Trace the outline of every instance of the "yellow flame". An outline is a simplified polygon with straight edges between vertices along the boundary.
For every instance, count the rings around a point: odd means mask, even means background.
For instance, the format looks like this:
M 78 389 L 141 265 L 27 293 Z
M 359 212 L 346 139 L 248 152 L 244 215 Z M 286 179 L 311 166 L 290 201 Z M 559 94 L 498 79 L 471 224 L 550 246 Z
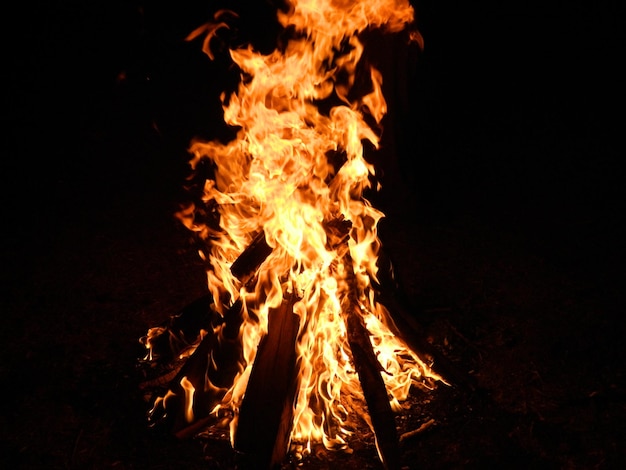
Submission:
M 355 77 L 365 49 L 358 36 L 368 28 L 383 28 L 392 33 L 400 31 L 413 21 L 414 12 L 407 0 L 293 0 L 288 11 L 278 11 L 279 24 L 295 31 L 290 42 L 265 56 L 251 46 L 230 50 L 230 56 L 241 71 L 242 79 L 235 93 L 222 97 L 225 123 L 239 129 L 235 138 L 227 143 L 195 140 L 190 147 L 192 169 L 206 158 L 214 164 L 214 176 L 205 182 L 203 201 L 218 206 L 220 227 L 210 227 L 194 221 L 194 205 L 178 213 L 185 225 L 207 242 L 208 286 L 215 299 L 225 299 L 226 306 L 241 299 L 245 313 L 240 333 L 245 364 L 220 406 L 234 410 L 231 432 L 236 428 L 238 411 L 260 340 L 267 330 L 267 311 L 280 305 L 287 291 L 296 293 L 299 299 L 294 306 L 301 328 L 296 347 L 300 365 L 298 394 L 294 409 L 292 440 L 307 443 L 320 440 L 329 448 L 345 448 L 348 432 L 344 426 L 347 414 L 341 396 L 360 393 L 342 316 L 342 296 L 346 296 L 337 262 L 342 256 L 341 248 L 330 242 L 327 221 L 344 220 L 351 224 L 347 247 L 353 264 L 355 293 L 378 360 L 384 369 L 383 376 L 393 407 L 406 398 L 412 385 L 431 387 L 439 377 L 385 326 L 386 309 L 376 301 L 371 281 L 376 279 L 379 248 L 377 225 L 384 215 L 363 197 L 364 190 L 370 187 L 376 169 L 364 158 L 364 143 L 379 147 L 379 135 L 366 123 L 370 117 L 380 124 L 388 110 L 381 88 L 383 77 L 377 69 L 369 67 L 370 90 L 355 90 Z M 233 263 L 261 230 L 272 251 L 260 266 L 252 284 L 244 284 L 230 272 Z M 204 34 L 203 50 L 212 58 L 211 43 L 220 28 L 229 28 L 222 11 L 214 23 L 200 27 L 189 35 L 189 40 Z M 194 388 L 183 384 L 191 402 Z M 328 102 L 327 111 L 320 111 L 319 102 Z M 341 162 L 333 161 L 328 155 L 339 155 Z M 414 39 L 422 44 L 418 32 Z
M 185 395 L 185 417 L 186 421 L 190 423 L 194 421 L 193 400 L 194 395 L 195 391 L 195 388 L 189 379 L 186 376 L 181 379 L 180 384 L 184 391 Z

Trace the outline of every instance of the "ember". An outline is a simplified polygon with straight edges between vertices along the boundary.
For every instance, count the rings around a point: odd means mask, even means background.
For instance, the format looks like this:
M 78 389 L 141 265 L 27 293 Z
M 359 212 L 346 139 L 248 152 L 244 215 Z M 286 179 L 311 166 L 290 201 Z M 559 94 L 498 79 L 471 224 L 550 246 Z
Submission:
M 399 467 L 394 414 L 413 386 L 429 390 L 446 381 L 404 336 L 380 286 L 381 245 L 376 228 L 384 214 L 371 205 L 364 193 L 375 184 L 376 169 L 365 157 L 365 148 L 378 149 L 386 104 L 381 89 L 383 75 L 364 58 L 365 47 L 360 37 L 366 30 L 381 29 L 387 34 L 406 32 L 413 22 L 414 11 L 407 1 L 393 0 L 345 2 L 337 0 L 293 1 L 287 10 L 277 12 L 283 30 L 282 44 L 269 54 L 260 54 L 251 45 L 228 50 L 242 77 L 235 93 L 222 96 L 225 123 L 238 130 L 232 142 L 194 140 L 190 147 L 192 170 L 209 167 L 200 201 L 179 211 L 180 220 L 202 241 L 200 255 L 207 263 L 208 294 L 167 324 L 150 329 L 142 340 L 148 350 L 147 361 L 175 364 L 169 375 L 159 378 L 168 391 L 155 399 L 151 417 L 154 422 L 166 419 L 179 437 L 229 426 L 230 442 L 243 461 L 254 460 L 259 467 L 273 467 L 283 460 L 291 448 L 306 456 L 314 442 L 322 442 L 327 449 L 348 450 L 350 430 L 346 423 L 353 404 L 362 400 L 383 466 L 393 468 Z M 214 47 L 236 13 L 219 11 L 214 22 L 193 30 L 188 39 L 204 38 L 203 51 L 213 60 Z M 406 37 L 420 42 L 419 34 L 413 32 Z

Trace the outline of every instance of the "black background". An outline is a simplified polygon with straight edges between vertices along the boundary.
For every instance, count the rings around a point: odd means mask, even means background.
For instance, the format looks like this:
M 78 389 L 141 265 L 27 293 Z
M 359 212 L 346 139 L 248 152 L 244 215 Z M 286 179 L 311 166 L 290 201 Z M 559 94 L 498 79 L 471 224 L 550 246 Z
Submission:
M 532 232 L 557 245 L 579 243 L 573 251 L 602 257 L 602 263 L 613 261 L 622 209 L 621 68 L 623 13 L 619 3 L 551 2 L 539 4 L 518 4 L 434 2 L 415 2 L 417 24 L 425 39 L 425 48 L 410 71 L 409 114 L 398 119 L 405 128 L 398 157 L 403 177 L 426 213 L 470 213 Z M 276 26 L 271 5 L 260 1 L 252 8 L 241 2 L 217 3 L 194 1 L 165 6 L 128 2 L 53 2 L 19 7 L 9 18 L 4 42 L 5 80 L 2 122 L 8 138 L 3 162 L 5 207 L 23 217 L 20 201 L 46 200 L 32 206 L 41 216 L 64 209 L 64 197 L 89 203 L 121 194 L 131 185 L 149 181 L 171 188 L 173 171 L 183 177 L 187 143 L 193 136 L 209 136 L 220 128 L 219 93 L 236 79 L 225 63 L 212 63 L 199 50 L 199 42 L 186 43 L 183 37 L 225 4 L 241 14 L 240 26 L 259 47 L 271 50 Z
M 518 462 L 522 469 L 544 463 L 554 468 L 612 468 L 623 459 L 624 372 L 621 348 L 624 329 L 623 313 L 624 125 L 623 111 L 624 5 L 618 1 L 464 2 L 419 0 L 413 3 L 425 47 L 410 67 L 410 87 L 396 113 L 398 148 L 381 200 L 389 219 L 382 224 L 383 243 L 396 258 L 410 297 L 424 312 L 436 341 L 450 340 L 458 349 L 447 351 L 466 370 L 473 369 L 491 400 L 441 406 L 450 419 L 444 433 L 428 435 L 412 449 L 422 468 L 480 467 Z M 201 468 L 206 462 L 196 451 L 152 441 L 145 433 L 144 403 L 138 398 L 135 362 L 138 336 L 204 292 L 205 278 L 187 233 L 172 216 L 182 200 L 189 140 L 197 136 L 211 138 L 224 132 L 218 95 L 237 78 L 224 59 L 211 63 L 196 43 L 183 38 L 224 5 L 240 13 L 240 40 L 252 39 L 261 49 L 271 50 L 277 29 L 272 6 L 266 2 L 194 2 L 62 1 L 19 3 L 4 12 L 2 32 L 2 246 L 2 385 L 7 394 L 2 424 L 2 452 L 25 468 Z

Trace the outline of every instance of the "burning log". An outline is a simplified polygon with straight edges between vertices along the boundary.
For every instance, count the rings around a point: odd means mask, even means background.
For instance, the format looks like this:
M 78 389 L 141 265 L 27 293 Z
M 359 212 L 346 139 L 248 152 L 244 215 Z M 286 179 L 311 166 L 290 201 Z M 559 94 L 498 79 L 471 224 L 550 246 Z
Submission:
M 419 356 L 429 360 L 432 364 L 431 366 L 449 385 L 456 386 L 465 391 L 474 391 L 475 385 L 468 374 L 461 372 L 446 356 L 442 354 L 429 343 L 420 332 L 422 328 L 408 310 L 396 301 L 391 301 L 384 305 L 389 308 L 385 324 L 396 336 L 400 338 Z M 380 297 L 382 303 L 386 299 L 393 298 L 393 295 L 384 292 Z
M 410 348 L 421 357 L 429 359 L 434 370 L 444 378 L 448 384 L 459 387 L 466 391 L 474 391 L 475 385 L 468 374 L 461 372 L 449 359 L 434 348 L 422 335 L 423 328 L 416 310 L 410 306 L 404 290 L 394 274 L 391 259 L 381 251 L 378 262 L 381 274 L 378 278 L 380 282 L 376 284 L 377 297 L 382 305 L 386 306 L 385 325 L 397 336 L 403 339 Z
M 253 239 L 249 246 L 246 248 L 231 266 L 231 273 L 245 285 L 257 270 L 262 263 L 269 255 L 272 251 L 272 248 L 266 242 L 264 231 L 262 229 Z
M 198 299 L 184 309 L 180 315 L 175 316 L 170 324 L 182 327 L 190 336 L 196 327 L 195 334 L 201 338 L 173 378 L 169 379 L 168 391 L 162 400 L 158 400 L 150 413 L 150 419 L 153 423 L 164 422 L 172 433 L 181 439 L 191 434 L 190 427 L 196 428 L 199 421 L 210 421 L 208 414 L 222 399 L 240 368 L 241 358 L 241 345 L 237 338 L 239 327 L 242 321 L 242 305 L 240 301 L 236 302 L 228 309 L 223 317 L 209 309 L 213 298 L 209 294 Z M 189 409 L 187 395 L 191 389 L 193 396 L 193 408 Z M 198 319 L 206 320 L 206 314 L 211 316 L 208 324 Z M 167 330 L 160 336 L 172 336 Z M 174 332 L 181 331 L 177 328 Z
M 240 459 L 242 469 L 267 469 L 274 468 L 282 462 L 288 452 L 293 415 L 294 402 L 298 383 L 297 379 L 298 371 L 295 345 L 299 327 L 299 317 L 292 312 L 296 297 L 292 295 L 288 300 L 284 300 L 278 308 L 271 309 L 268 316 L 268 331 L 259 344 L 239 413 L 234 441 L 234 447 Z
M 395 420 L 385 385 L 381 375 L 382 368 L 375 355 L 369 337 L 369 333 L 362 321 L 358 309 L 358 304 L 353 294 L 349 294 L 346 298 L 343 314 L 354 365 L 358 375 L 367 405 L 379 454 L 385 469 L 393 469 L 400 468 L 400 458 Z M 346 254 L 345 261 L 350 262 L 349 256 Z M 351 267 L 346 269 L 351 272 Z
M 142 337 L 140 341 L 149 351 L 150 360 L 157 360 L 161 362 L 169 362 L 182 355 L 191 347 L 199 342 L 199 336 L 202 330 L 209 330 L 215 315 L 211 308 L 213 301 L 211 294 L 206 294 L 185 306 L 178 314 L 171 316 L 159 326 L 151 328 L 146 336 Z
M 340 257 L 335 266 L 335 271 L 343 271 L 336 274 L 345 281 L 345 290 L 342 305 L 342 316 L 345 324 L 354 366 L 357 372 L 368 410 L 379 455 L 386 470 L 400 468 L 400 456 L 396 426 L 386 387 L 381 375 L 383 368 L 377 359 L 370 340 L 370 335 L 362 319 L 360 306 L 358 298 L 358 288 L 353 268 L 353 263 L 348 246 L 350 223 L 338 218 L 326 224 L 329 243 L 338 249 Z

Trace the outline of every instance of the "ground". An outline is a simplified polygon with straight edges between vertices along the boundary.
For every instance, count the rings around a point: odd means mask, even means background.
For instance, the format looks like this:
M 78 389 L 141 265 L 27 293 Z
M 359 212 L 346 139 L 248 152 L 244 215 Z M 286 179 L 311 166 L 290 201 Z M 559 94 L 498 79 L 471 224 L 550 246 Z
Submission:
M 384 251 L 392 260 L 419 334 L 471 384 L 453 383 L 426 393 L 416 389 L 396 418 L 404 467 L 411 469 L 498 468 L 618 469 L 626 467 L 626 382 L 622 348 L 626 327 L 623 318 L 623 175 L 618 164 L 621 130 L 612 118 L 613 86 L 619 83 L 611 50 L 622 33 L 615 15 L 593 18 L 577 8 L 555 16 L 525 13 L 508 37 L 510 16 L 495 8 L 490 12 L 502 21 L 485 24 L 477 39 L 484 52 L 466 51 L 455 41 L 474 31 L 463 15 L 448 23 L 448 13 L 425 7 L 424 34 L 431 45 L 416 72 L 415 127 L 399 150 L 399 166 L 388 174 L 379 202 L 387 215 L 380 225 Z M 173 216 L 184 196 L 186 145 L 192 136 L 220 123 L 202 110 L 216 104 L 201 94 L 207 88 L 195 74 L 215 73 L 186 48 L 168 49 L 148 34 L 148 40 L 133 38 L 135 23 L 123 28 L 115 21 L 123 13 L 90 13 L 88 22 L 59 23 L 65 16 L 40 10 L 24 41 L 32 40 L 33 57 L 16 54 L 10 112 L 3 117 L 9 152 L 3 160 L 3 241 L 0 247 L 3 325 L 0 335 L 3 410 L 0 420 L 0 460 L 4 469 L 180 469 L 235 468 L 235 454 L 224 439 L 175 439 L 164 430 L 150 428 L 146 417 L 150 405 L 141 386 L 146 376 L 141 360 L 145 353 L 138 338 L 206 292 L 205 275 L 188 233 Z M 380 469 L 371 434 L 356 416 L 352 453 L 331 453 L 318 448 L 302 462 L 287 458 L 284 468 Z M 517 55 L 503 58 L 490 42 L 495 31 Z M 602 80 L 589 84 L 577 68 L 580 55 Z M 529 40 L 545 75 L 532 73 L 535 55 L 518 56 Z M 36 25 L 44 24 L 54 32 L 40 49 Z M 465 71 L 475 65 L 486 67 L 493 59 L 497 65 L 473 78 Z M 585 30 L 587 35 L 575 51 L 567 42 Z M 79 39 L 96 27 L 95 48 Z M 109 30 L 124 38 L 109 45 Z M 528 20 L 536 36 L 523 35 Z M 422 432 L 404 435 L 428 423 Z M 119 53 L 126 63 L 116 69 Z
M 432 419 L 432 426 L 402 443 L 403 462 L 409 468 L 547 467 L 556 468 L 618 468 L 626 462 L 622 444 L 626 429 L 624 366 L 619 353 L 625 325 L 619 321 L 620 288 L 598 276 L 594 269 L 578 271 L 546 254 L 516 234 L 473 219 L 415 222 L 397 218 L 383 222 L 384 249 L 394 258 L 398 275 L 414 307 L 425 338 L 476 384 L 475 390 L 444 386 L 428 393 L 416 391 L 397 418 L 401 435 Z M 3 246 L 5 326 L 2 333 L 4 409 L 1 431 L 3 456 L 17 468 L 122 468 L 230 468 L 234 454 L 226 442 L 178 441 L 161 431 L 149 429 L 146 414 L 149 406 L 139 388 L 144 378 L 139 360 L 145 354 L 138 340 L 149 329 L 204 293 L 204 276 L 185 229 L 173 218 L 168 198 L 131 189 L 121 200 L 104 202 L 95 213 L 91 205 L 55 215 L 65 222 L 22 229 Z M 357 432 L 351 455 L 319 452 L 304 462 L 304 468 L 380 468 L 369 434 Z

